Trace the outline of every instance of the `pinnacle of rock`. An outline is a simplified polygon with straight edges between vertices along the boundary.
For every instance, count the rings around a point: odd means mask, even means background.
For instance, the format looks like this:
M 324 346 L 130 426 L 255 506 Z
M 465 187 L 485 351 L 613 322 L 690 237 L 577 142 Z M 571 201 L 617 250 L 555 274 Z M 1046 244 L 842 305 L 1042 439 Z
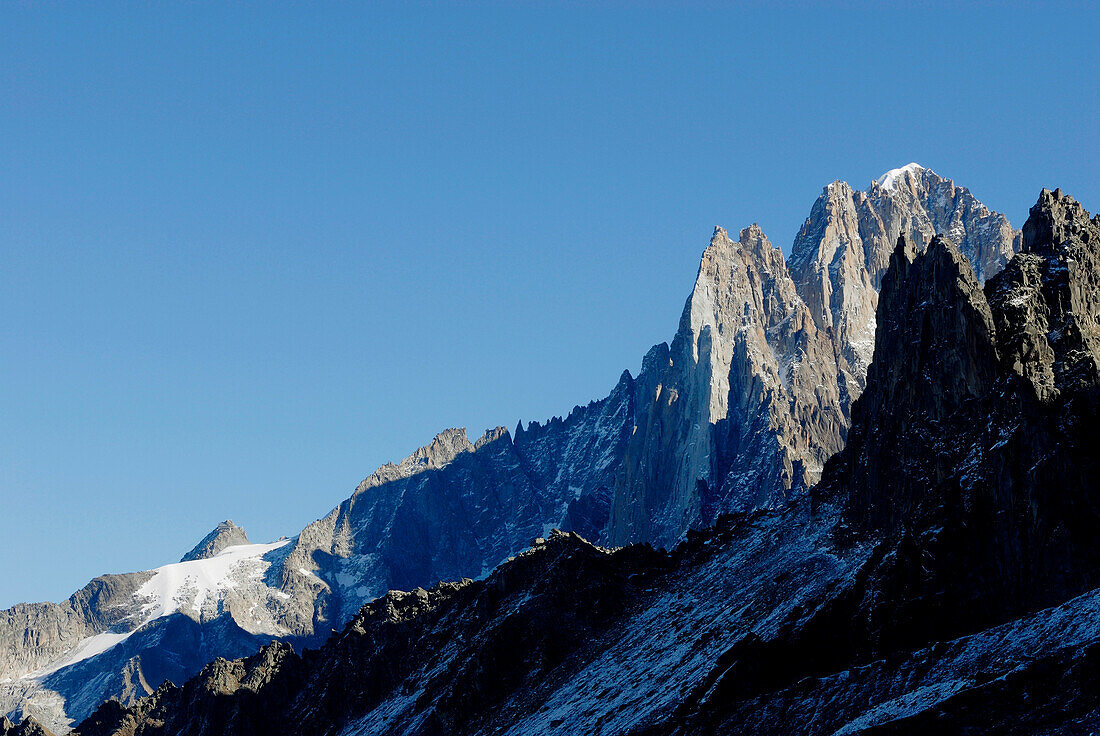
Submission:
M 180 561 L 185 562 L 213 557 L 228 547 L 237 545 L 250 544 L 245 531 L 230 520 L 226 520 L 220 523 L 189 552 Z

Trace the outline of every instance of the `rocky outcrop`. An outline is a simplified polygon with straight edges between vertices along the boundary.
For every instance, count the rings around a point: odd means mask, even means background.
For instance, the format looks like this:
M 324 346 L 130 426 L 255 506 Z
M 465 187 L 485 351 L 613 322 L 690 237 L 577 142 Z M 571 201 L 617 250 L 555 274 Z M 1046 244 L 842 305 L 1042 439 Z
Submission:
M 896 540 L 896 553 L 877 574 L 879 593 L 873 617 L 878 639 L 899 642 L 954 635 L 994 623 L 1009 615 L 1056 603 L 1100 584 L 1100 503 L 1093 491 L 1100 483 L 1100 465 L 1091 449 L 1100 438 L 1100 384 L 1096 370 L 1100 228 L 1075 201 L 1056 192 L 1043 192 L 1026 225 L 1023 251 L 981 289 L 955 245 L 938 238 L 923 256 L 902 242 L 884 281 L 877 350 L 865 394 L 856 405 L 849 445 L 826 472 L 822 493 L 839 488 L 848 505 L 848 517 L 855 526 Z
M 7 717 L 0 717 L 0 736 L 53 736 L 53 733 L 43 727 L 32 718 L 27 718 L 17 724 L 13 723 Z
M 990 284 L 990 299 L 996 307 L 999 342 L 1006 366 L 1029 382 L 1040 399 L 1050 402 L 1065 393 L 1094 385 L 1100 372 L 1096 361 L 1100 351 L 1100 328 L 1096 322 L 1100 310 L 1100 267 L 1097 220 L 1091 219 L 1078 202 L 1058 191 L 1044 190 L 1023 230 L 1024 249 L 1007 270 Z
M 320 606 L 311 612 L 318 620 L 299 623 L 323 631 L 352 617 L 364 603 L 390 590 L 410 589 L 425 581 L 462 578 L 465 573 L 483 574 L 543 531 L 544 524 L 560 512 L 531 480 L 506 428 L 488 431 L 473 444 L 466 439 L 465 430 L 450 430 L 397 465 L 387 465 L 366 479 L 351 497 L 326 517 L 306 528 L 294 543 L 279 572 L 282 588 L 295 589 L 298 579 L 315 588 L 333 610 Z
M 819 329 L 829 332 L 835 338 L 841 357 L 841 368 L 848 394 L 855 398 L 861 392 L 874 347 L 875 317 L 877 294 L 872 276 L 868 271 L 854 193 L 847 183 L 835 182 L 825 188 L 796 238 L 791 252 L 790 271 L 799 291 Z
M 213 557 L 229 546 L 250 544 L 244 529 L 235 525 L 230 519 L 220 523 L 188 553 L 180 561 L 185 562 Z
M 124 575 L 106 575 L 95 579 L 61 604 L 47 603 L 19 604 L 0 613 L 0 680 L 19 677 L 37 671 L 72 649 L 84 639 L 124 624 L 130 612 L 126 604 L 132 601 L 139 587 L 150 578 L 149 572 Z
M 875 359 L 868 373 L 868 390 L 856 404 L 854 424 L 844 456 L 845 466 L 839 477 L 855 516 L 879 527 L 894 528 L 913 519 L 914 512 L 930 488 L 938 488 L 954 468 L 958 458 L 936 446 L 955 427 L 960 415 L 990 391 L 997 377 L 998 360 L 993 317 L 984 294 L 967 259 L 951 240 L 937 236 L 922 255 L 905 236 L 900 236 L 880 293 L 880 314 L 884 315 L 876 333 Z M 881 489 L 889 488 L 889 501 L 884 500 Z

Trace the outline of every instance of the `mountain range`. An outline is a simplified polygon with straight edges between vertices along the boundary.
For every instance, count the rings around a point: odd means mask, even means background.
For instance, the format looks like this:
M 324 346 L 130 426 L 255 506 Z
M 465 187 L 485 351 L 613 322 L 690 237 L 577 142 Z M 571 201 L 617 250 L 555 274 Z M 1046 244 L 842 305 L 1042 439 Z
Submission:
M 233 522 L 222 523 L 177 563 L 151 571 L 99 577 L 62 604 L 24 604 L 0 613 L 0 710 L 60 732 L 83 720 L 80 734 L 304 732 L 308 733 L 701 733 L 710 730 L 845 733 L 919 717 L 1014 670 L 982 660 L 1054 654 L 1088 641 L 1087 625 L 1051 638 L 1049 629 L 1090 606 L 1093 466 L 1084 449 L 1095 428 L 1097 225 L 1071 198 L 1045 190 L 1022 232 L 949 180 L 912 163 L 886 173 L 861 192 L 840 181 L 825 187 L 785 258 L 755 224 L 732 237 L 716 227 L 674 337 L 648 351 L 636 376 L 625 371 L 608 396 L 545 423 L 490 430 L 472 443 L 464 430 L 448 430 L 398 464 L 378 468 L 346 501 L 290 539 L 254 545 Z

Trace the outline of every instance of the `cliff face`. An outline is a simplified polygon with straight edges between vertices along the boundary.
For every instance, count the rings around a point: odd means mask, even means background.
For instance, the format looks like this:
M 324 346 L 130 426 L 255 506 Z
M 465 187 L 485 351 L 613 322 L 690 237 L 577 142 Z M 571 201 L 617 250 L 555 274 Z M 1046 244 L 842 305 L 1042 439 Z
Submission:
M 644 540 L 666 545 L 676 542 L 687 528 L 709 524 L 720 511 L 775 505 L 816 481 L 825 459 L 842 445 L 847 426 L 848 398 L 838 377 L 834 342 L 817 329 L 789 274 L 781 252 L 772 246 L 757 226 L 744 229 L 736 243 L 719 227 L 703 255 L 699 273 L 671 347 L 661 344 L 649 353 L 637 380 L 635 427 L 617 485 L 608 537 L 613 543 Z
M 898 555 L 909 562 L 881 572 L 882 594 L 896 606 L 878 608 L 880 635 L 887 639 L 950 634 L 1009 614 L 1056 603 L 1100 584 L 1100 504 L 1093 491 L 1100 480 L 1100 468 L 1091 449 L 1100 438 L 1096 327 L 1100 314 L 1097 249 L 1100 230 L 1075 200 L 1044 190 L 1026 225 L 1023 250 L 981 290 L 955 245 L 938 238 L 923 256 L 902 242 L 884 284 L 876 357 L 869 374 L 869 389 L 854 410 L 855 426 L 824 487 L 839 489 L 847 500 L 847 516 L 855 526 L 899 539 Z M 921 575 L 912 574 L 919 560 Z
M 882 285 L 875 355 L 866 380 L 875 390 L 864 394 L 855 406 L 855 428 L 849 438 L 846 467 L 842 478 L 854 515 L 876 526 L 895 527 L 911 519 L 927 488 L 940 486 L 958 460 L 938 446 L 945 434 L 965 428 L 957 425 L 960 413 L 991 390 L 998 372 L 992 311 L 969 263 L 952 241 L 937 236 L 923 254 L 918 254 L 913 244 L 901 235 Z M 889 503 L 882 497 L 889 487 Z
M 970 263 L 978 281 L 983 283 L 1001 271 L 1014 254 L 1020 249 L 1021 233 L 1011 227 L 1004 215 L 991 211 L 966 189 L 928 169 L 914 163 L 887 173 L 872 183 L 867 191 L 854 193 L 868 272 L 874 284 L 880 284 L 897 238 L 903 235 L 909 240 L 922 246 L 927 245 L 938 234 L 953 241 Z
M 1012 228 L 1004 216 L 989 209 L 964 188 L 915 163 L 883 174 L 867 191 L 855 191 L 846 183 L 837 181 L 825 188 L 796 238 L 790 258 L 791 274 L 819 327 L 831 329 L 840 346 L 844 373 L 853 397 L 861 393 L 874 347 L 877 294 L 898 238 L 904 236 L 918 252 L 924 250 L 938 233 L 952 240 L 971 265 L 979 284 L 997 274 L 1020 247 L 1020 233 Z
M 1002 214 L 993 213 L 964 189 L 915 163 L 887 173 L 863 193 L 840 181 L 826 186 L 796 238 L 787 261 L 755 225 L 742 231 L 736 243 L 719 227 L 702 257 L 699 273 L 671 346 L 658 345 L 649 352 L 637 381 L 636 422 L 616 489 L 607 539 L 615 543 L 640 540 L 670 546 L 688 529 L 709 525 L 719 513 L 782 505 L 818 481 L 824 461 L 843 447 L 851 420 L 851 402 L 863 392 L 875 345 L 878 291 L 898 237 L 904 236 L 915 254 L 927 248 L 938 232 L 955 239 L 959 259 L 977 264 L 977 273 L 967 264 L 975 288 L 1002 269 L 1021 241 Z

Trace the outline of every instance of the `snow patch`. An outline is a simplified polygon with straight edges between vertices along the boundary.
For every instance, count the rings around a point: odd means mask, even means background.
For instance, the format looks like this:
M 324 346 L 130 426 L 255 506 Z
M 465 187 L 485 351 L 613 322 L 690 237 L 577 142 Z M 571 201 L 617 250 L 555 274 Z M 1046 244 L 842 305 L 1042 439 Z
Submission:
M 214 557 L 166 565 L 154 570 L 155 575 L 138 589 L 136 596 L 141 599 L 148 599 L 142 610 L 147 622 L 183 610 L 191 610 L 201 613 L 208 601 L 218 601 L 222 592 L 237 585 L 240 571 L 250 561 L 258 558 L 289 543 L 289 539 L 267 544 L 252 544 L 227 547 Z
M 29 674 L 21 679 L 31 679 L 44 677 L 61 669 L 98 655 L 105 652 L 129 638 L 135 632 L 118 633 L 107 631 L 82 640 L 75 648 L 71 650 L 62 658 L 52 663 L 45 668 Z
M 902 167 L 893 169 L 887 172 L 875 181 L 881 189 L 894 189 L 898 180 L 903 177 L 905 173 L 910 172 L 914 174 L 924 170 L 924 167 L 914 162 L 906 165 Z

